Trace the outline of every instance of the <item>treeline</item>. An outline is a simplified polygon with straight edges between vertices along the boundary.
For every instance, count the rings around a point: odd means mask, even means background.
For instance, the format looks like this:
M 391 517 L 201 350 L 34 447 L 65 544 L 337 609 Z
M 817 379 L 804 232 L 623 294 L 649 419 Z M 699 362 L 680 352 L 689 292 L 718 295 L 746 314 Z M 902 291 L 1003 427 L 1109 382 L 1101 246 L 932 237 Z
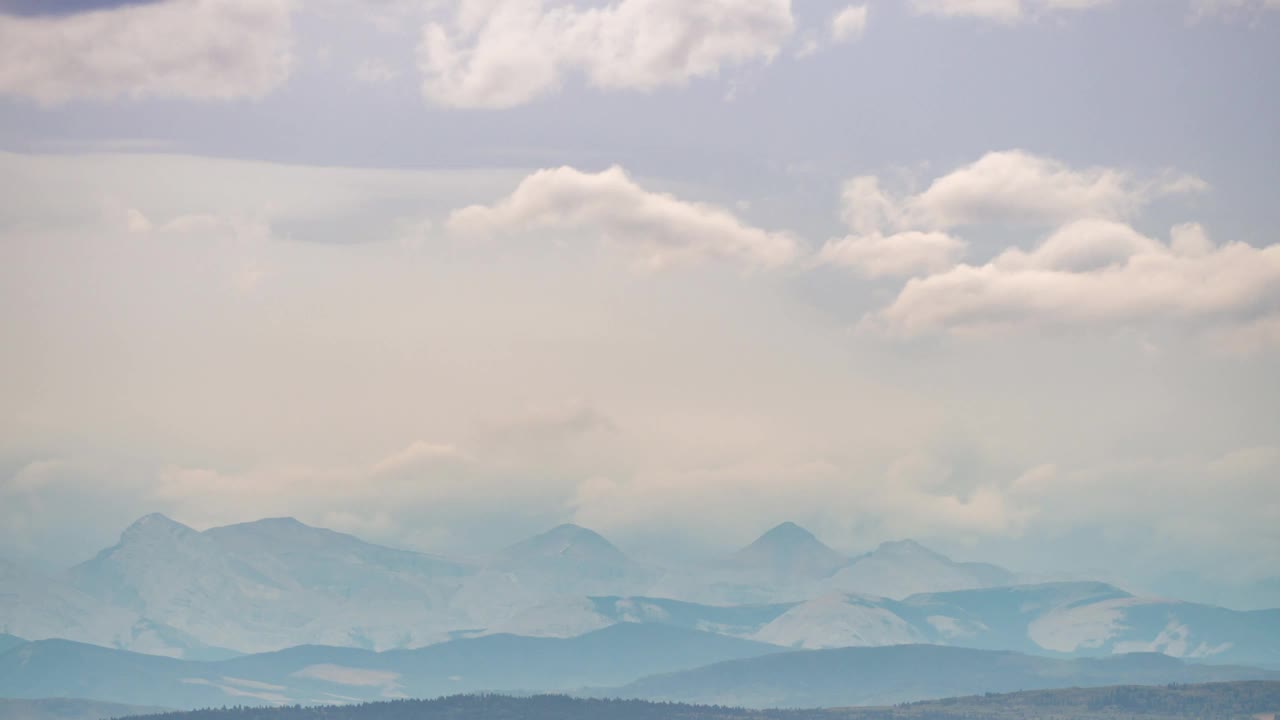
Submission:
M 433 700 L 400 700 L 354 705 L 259 707 L 232 707 L 147 716 L 147 720 L 1006 720 L 1250 720 L 1257 716 L 1280 712 L 1280 682 L 1237 682 L 1200 685 L 1140 686 L 1035 691 L 904 704 L 893 707 L 792 710 L 751 710 L 722 706 L 705 706 L 632 700 L 582 699 L 561 695 L 518 697 L 490 694 L 452 696 Z
M 1280 712 L 1280 682 L 1250 681 L 1191 685 L 1131 686 L 1046 690 L 905 704 L 892 709 L 851 711 L 846 720 L 1001 720 L 1005 719 L 1052 720 L 1251 720 L 1257 716 Z
M 822 711 L 758 711 L 727 707 L 610 699 L 580 699 L 562 695 L 540 695 L 521 697 L 492 694 L 450 696 L 432 700 L 396 700 L 355 705 L 321 706 L 246 707 L 241 706 L 146 716 L 146 720 L 831 720 L 830 714 Z

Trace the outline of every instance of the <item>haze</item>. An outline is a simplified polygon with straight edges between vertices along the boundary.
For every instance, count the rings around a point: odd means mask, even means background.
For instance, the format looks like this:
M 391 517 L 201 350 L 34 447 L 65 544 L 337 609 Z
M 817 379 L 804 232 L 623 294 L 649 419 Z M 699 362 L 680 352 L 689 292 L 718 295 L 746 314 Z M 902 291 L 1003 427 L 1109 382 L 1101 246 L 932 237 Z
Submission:
M 796 521 L 848 558 L 909 537 L 958 561 L 995 562 L 1024 578 L 1108 580 L 1128 590 L 1247 609 L 1280 605 L 1280 203 L 1279 95 L 1280 13 L 1274 0 L 933 0 L 549 3 L 522 0 L 36 2 L 0 1 L 0 557 L 50 576 L 91 558 L 140 517 L 157 512 L 197 530 L 283 516 L 398 548 L 476 560 L 566 522 L 600 532 L 637 561 L 679 568 L 724 557 L 784 521 Z

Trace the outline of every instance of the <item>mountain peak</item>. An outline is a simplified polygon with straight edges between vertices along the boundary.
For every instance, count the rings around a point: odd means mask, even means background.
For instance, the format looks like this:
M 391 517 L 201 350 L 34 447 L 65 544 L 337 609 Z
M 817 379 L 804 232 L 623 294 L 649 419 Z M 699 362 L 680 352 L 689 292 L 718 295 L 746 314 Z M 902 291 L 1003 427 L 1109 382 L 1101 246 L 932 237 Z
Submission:
M 614 545 L 596 531 L 571 523 L 565 523 L 513 546 L 509 550 L 520 548 L 545 554 L 563 554 L 574 546 L 621 553 Z
M 781 575 L 825 576 L 848 562 L 847 558 L 818 540 L 812 533 L 793 522 L 788 521 L 771 528 L 752 543 L 734 554 L 731 563 L 742 568 L 763 569 Z
M 287 544 L 293 547 L 324 547 L 336 543 L 350 545 L 357 544 L 362 546 L 367 544 L 357 538 L 331 530 L 308 525 L 292 517 L 275 517 L 228 525 L 211 529 L 205 532 L 206 536 L 224 545 L 244 548 L 250 548 L 254 543 Z
M 574 524 L 566 523 L 507 548 L 502 554 L 508 561 L 534 562 L 552 560 L 583 562 L 629 563 L 628 559 L 624 553 L 597 532 Z
M 945 557 L 912 539 L 882 542 L 874 552 L 880 554 L 902 557 L 907 556 L 923 556 L 935 558 L 943 558 Z
M 806 543 L 817 543 L 821 544 L 811 532 L 791 521 L 786 521 L 768 530 L 757 539 L 755 543 L 781 543 L 785 544 Z
M 196 533 L 193 529 L 175 521 L 160 513 L 152 513 L 138 519 L 127 528 L 122 534 L 122 540 L 131 540 L 146 537 L 166 536 L 171 537 L 180 537 Z
M 571 523 L 564 523 L 542 534 L 542 536 L 547 537 L 580 538 L 584 539 L 589 538 L 594 539 L 605 540 L 601 535 L 587 528 Z

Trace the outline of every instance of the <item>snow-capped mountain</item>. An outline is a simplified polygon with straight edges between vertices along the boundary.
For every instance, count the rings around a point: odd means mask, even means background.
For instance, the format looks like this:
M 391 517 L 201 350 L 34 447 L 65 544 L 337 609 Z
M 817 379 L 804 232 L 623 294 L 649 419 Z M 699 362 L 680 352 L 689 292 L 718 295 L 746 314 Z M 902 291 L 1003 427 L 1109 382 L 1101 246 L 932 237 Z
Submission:
M 268 651 L 305 643 L 381 648 L 412 646 L 443 640 L 460 625 L 448 605 L 468 567 L 435 557 L 371 545 L 345 534 L 309 527 L 291 519 L 272 519 L 198 532 L 159 514 L 139 519 L 123 533 L 119 543 L 70 571 L 70 582 L 80 591 L 111 607 L 126 609 L 207 643 L 224 643 L 242 652 Z
M 59 579 L 42 576 L 0 560 L 0 633 L 10 633 L 29 639 L 72 637 L 105 647 L 128 648 L 152 654 L 212 659 L 232 654 L 206 644 L 173 628 L 144 617 L 131 609 L 102 602 Z
M 826 648 L 904 644 L 916 642 L 1053 655 L 1098 656 L 1149 651 L 1196 661 L 1280 667 L 1280 610 L 1241 612 L 1221 608 L 1156 598 L 1138 597 L 1103 583 L 1052 583 L 915 595 L 900 601 L 854 595 L 829 594 L 795 606 L 746 637 L 766 642 L 800 648 Z
M 574 637 L 621 623 L 667 625 L 797 649 L 891 645 L 920 642 L 1058 655 L 1091 655 L 1151 651 L 1196 660 L 1280 666 L 1280 611 L 1237 612 L 1211 606 L 1139 597 L 1102 583 L 1078 582 L 1015 586 L 1016 576 L 996 566 L 956 562 L 910 541 L 889 543 L 850 560 L 795 524 L 785 522 L 716 564 L 696 571 L 672 572 L 637 563 L 597 532 L 567 524 L 514 545 L 484 561 L 466 562 L 370 544 L 351 536 L 280 517 L 199 532 L 161 515 L 148 515 L 124 530 L 118 543 L 55 580 L 0 565 L 0 631 L 32 640 L 63 638 L 109 647 L 193 659 L 209 659 L 311 644 L 379 650 L 417 648 L 459 638 L 503 634 L 548 638 Z
M 806 649 L 879 646 L 919 643 L 927 641 L 929 634 L 916 627 L 909 621 L 875 598 L 864 598 L 836 593 L 829 593 L 816 599 L 797 605 L 759 629 L 750 636 L 759 641 L 783 646 Z
M 1102 583 L 1052 583 L 1040 585 L 918 595 L 903 601 L 908 613 L 916 613 L 942 632 L 949 644 L 1091 656 L 1150 651 L 1203 662 L 1253 664 L 1280 668 L 1280 610 L 1241 611 L 1160 598 L 1139 597 Z

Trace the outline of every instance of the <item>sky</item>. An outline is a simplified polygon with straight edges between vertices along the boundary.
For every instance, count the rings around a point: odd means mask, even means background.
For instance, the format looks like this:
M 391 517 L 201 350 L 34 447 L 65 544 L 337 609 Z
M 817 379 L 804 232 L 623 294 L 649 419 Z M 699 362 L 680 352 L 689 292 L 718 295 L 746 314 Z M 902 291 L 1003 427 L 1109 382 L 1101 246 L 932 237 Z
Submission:
M 564 521 L 590 526 L 644 559 L 710 558 L 790 519 L 850 554 L 908 536 L 959 558 L 999 562 L 1025 572 L 1113 578 L 1140 588 L 1243 586 L 1275 575 L 1280 552 L 1280 180 L 1280 4 L 1273 0 L 593 0 L 0 0 L 0 556 L 54 569 L 87 559 L 140 515 L 158 511 L 198 528 L 285 514 L 392 546 L 479 556 Z

